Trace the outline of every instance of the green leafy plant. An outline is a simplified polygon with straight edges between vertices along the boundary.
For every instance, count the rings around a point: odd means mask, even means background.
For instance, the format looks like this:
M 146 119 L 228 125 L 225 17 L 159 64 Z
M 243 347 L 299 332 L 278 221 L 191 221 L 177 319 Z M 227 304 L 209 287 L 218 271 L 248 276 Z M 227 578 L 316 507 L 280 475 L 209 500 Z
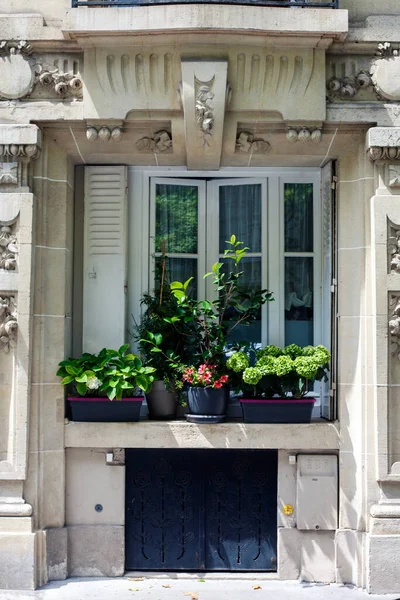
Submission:
M 316 381 L 327 380 L 327 375 L 329 371 L 330 353 L 323 345 L 301 347 L 291 344 L 282 349 L 273 345 L 269 345 L 255 353 L 255 361 L 252 365 L 249 356 L 246 352 L 241 351 L 233 353 L 227 361 L 227 367 L 240 376 L 239 385 L 243 393 L 258 398 L 267 398 L 277 394 L 280 398 L 303 398 L 309 390 L 310 385 Z
M 273 300 L 272 295 L 268 290 L 253 290 L 245 287 L 242 283 L 244 272 L 240 270 L 241 262 L 250 250 L 237 240 L 233 234 L 228 242 L 223 258 L 224 262 L 218 262 L 213 265 L 211 271 L 203 276 L 213 278 L 216 294 L 215 300 L 196 300 L 190 296 L 189 289 L 192 278 L 184 282 L 175 281 L 171 283 L 171 292 L 178 302 L 176 312 L 163 319 L 180 331 L 186 346 L 190 350 L 191 358 L 189 363 L 198 366 L 202 364 L 213 365 L 219 369 L 224 367 L 226 360 L 226 353 L 229 342 L 229 336 L 238 325 L 249 325 L 258 318 L 261 306 L 267 302 Z
M 107 397 L 111 400 L 134 396 L 138 388 L 146 392 L 150 392 L 154 378 L 154 367 L 143 365 L 139 357 L 129 351 L 129 343 L 116 350 L 103 348 L 98 354 L 84 353 L 81 357 L 60 361 L 57 373 L 62 379 L 60 384 L 68 386 L 72 392 L 84 397 Z

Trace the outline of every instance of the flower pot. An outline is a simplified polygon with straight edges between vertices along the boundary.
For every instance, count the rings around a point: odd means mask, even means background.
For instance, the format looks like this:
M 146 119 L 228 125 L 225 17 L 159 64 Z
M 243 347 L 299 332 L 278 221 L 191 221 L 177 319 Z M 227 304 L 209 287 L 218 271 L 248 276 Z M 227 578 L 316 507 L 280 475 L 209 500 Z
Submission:
M 146 398 L 149 414 L 149 418 L 155 420 L 159 420 L 175 418 L 176 414 L 177 404 L 176 396 L 174 392 L 169 392 L 166 387 L 164 381 L 160 380 L 161 381 L 154 381 L 150 392 L 146 394 Z
M 214 388 L 190 387 L 188 390 L 188 404 L 190 412 L 187 416 L 188 421 L 197 423 L 206 422 L 211 423 L 225 421 L 229 398 L 229 387 L 223 387 L 218 389 Z
M 282 399 L 278 398 L 272 399 L 241 399 L 240 402 L 242 407 L 243 417 L 244 421 L 248 423 L 310 423 L 313 409 L 316 399 L 307 397 L 300 399 Z
M 141 406 L 143 401 L 143 397 L 122 398 L 121 400 L 115 400 L 111 401 L 107 398 L 83 397 L 68 397 L 68 405 L 70 409 L 71 417 L 71 421 L 96 422 L 135 422 L 139 420 Z

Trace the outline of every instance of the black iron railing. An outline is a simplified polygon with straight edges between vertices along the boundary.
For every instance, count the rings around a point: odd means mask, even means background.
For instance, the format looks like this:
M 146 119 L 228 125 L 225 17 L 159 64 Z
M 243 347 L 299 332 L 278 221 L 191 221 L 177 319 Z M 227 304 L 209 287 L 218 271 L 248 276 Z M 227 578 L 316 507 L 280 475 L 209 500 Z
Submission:
M 138 6 L 164 4 L 184 4 L 189 3 L 222 4 L 255 5 L 269 7 L 315 8 L 330 8 L 335 9 L 339 8 L 339 0 L 324 1 L 304 0 L 72 0 L 72 7 L 86 6 L 93 7 L 124 6 Z

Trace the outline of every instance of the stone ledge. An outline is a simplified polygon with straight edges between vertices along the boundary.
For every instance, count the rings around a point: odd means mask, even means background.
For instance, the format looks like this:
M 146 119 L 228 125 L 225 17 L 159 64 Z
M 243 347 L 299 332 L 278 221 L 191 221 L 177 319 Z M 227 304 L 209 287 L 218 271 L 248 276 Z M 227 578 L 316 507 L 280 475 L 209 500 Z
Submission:
M 36 125 L 30 124 L 20 124 L 17 123 L 13 124 L 0 124 L 0 145 L 40 145 L 41 141 L 41 134 L 40 130 Z
M 143 421 L 138 423 L 95 423 L 69 422 L 65 428 L 65 446 L 79 448 L 178 448 L 219 449 L 284 449 L 292 451 L 333 451 L 339 449 L 340 435 L 338 423 L 318 422 L 307 424 L 249 424 L 234 422 L 215 425 L 197 425 L 181 421 L 160 422 L 152 421 Z
M 206 33 L 212 31 L 227 33 L 240 32 L 275 36 L 282 35 L 305 37 L 327 38 L 339 40 L 344 38 L 348 30 L 348 10 L 330 10 L 318 8 L 303 10 L 255 6 L 195 4 L 176 5 L 157 5 L 137 7 L 109 7 L 105 10 L 101 8 L 82 7 L 68 11 L 63 30 L 65 37 L 70 38 L 92 35 L 114 34 L 118 36 L 170 32 L 176 33 L 193 32 Z M 316 41 L 308 40 L 309 45 L 314 45 Z

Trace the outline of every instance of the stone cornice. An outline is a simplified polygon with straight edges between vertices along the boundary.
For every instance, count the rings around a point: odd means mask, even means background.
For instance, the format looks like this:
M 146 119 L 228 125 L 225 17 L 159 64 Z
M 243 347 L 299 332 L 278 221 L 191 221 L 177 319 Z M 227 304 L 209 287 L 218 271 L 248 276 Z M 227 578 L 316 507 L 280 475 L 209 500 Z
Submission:
M 370 159 L 373 161 L 400 160 L 400 127 L 375 127 L 370 129 L 367 134 L 366 149 Z

